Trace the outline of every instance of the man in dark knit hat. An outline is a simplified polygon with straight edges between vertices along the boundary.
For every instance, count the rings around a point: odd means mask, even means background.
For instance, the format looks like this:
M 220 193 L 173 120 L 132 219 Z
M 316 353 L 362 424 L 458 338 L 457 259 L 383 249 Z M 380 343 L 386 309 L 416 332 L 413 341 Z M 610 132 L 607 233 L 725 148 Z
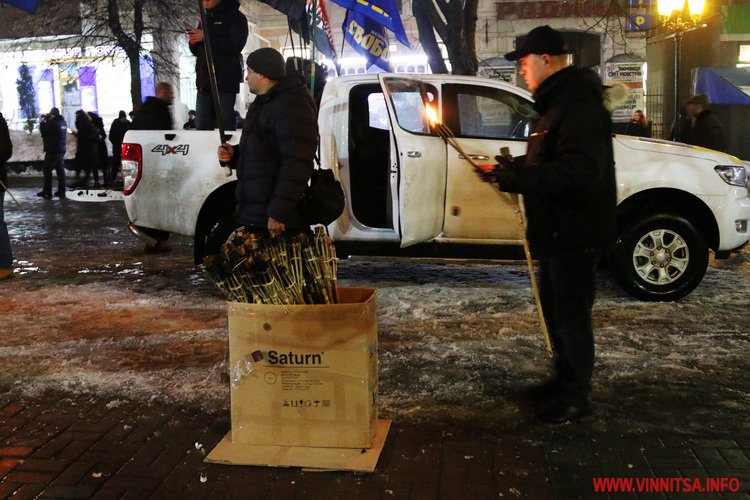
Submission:
M 236 194 L 237 205 L 235 222 L 246 227 L 249 232 L 276 235 L 283 233 L 296 234 L 310 229 L 303 223 L 298 204 L 312 173 L 318 133 L 315 103 L 309 91 L 298 77 L 286 75 L 285 63 L 281 54 L 273 48 L 261 48 L 248 55 L 246 81 L 250 91 L 257 96 L 247 111 L 239 146 L 224 144 L 219 147 L 218 154 L 221 163 L 237 170 L 238 180 Z
M 545 423 L 559 424 L 585 417 L 592 413 L 591 381 L 594 364 L 594 340 L 591 316 L 595 295 L 596 268 L 599 257 L 609 251 L 615 242 L 616 216 L 616 190 L 613 154 L 611 116 L 605 107 L 601 80 L 592 70 L 572 67 L 561 33 L 547 26 L 540 26 L 522 38 L 516 50 L 505 55 L 506 59 L 520 62 L 520 74 L 534 93 L 536 113 L 527 147 L 527 155 L 512 162 L 497 156 L 499 165 L 485 180 L 497 183 L 501 191 L 524 194 L 528 241 L 540 262 L 540 299 L 555 353 L 554 374 L 550 380 L 526 392 L 539 399 L 541 404 L 536 418 Z

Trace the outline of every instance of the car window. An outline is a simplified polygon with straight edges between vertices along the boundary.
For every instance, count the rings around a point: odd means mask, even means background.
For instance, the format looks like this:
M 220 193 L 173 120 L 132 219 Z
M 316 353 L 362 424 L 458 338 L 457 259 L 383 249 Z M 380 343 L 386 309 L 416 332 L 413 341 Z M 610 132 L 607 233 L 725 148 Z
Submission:
M 385 100 L 382 92 L 368 94 L 368 124 L 370 127 L 384 130 L 390 130 L 389 123 L 388 113 Z
M 456 136 L 481 138 L 502 139 L 514 138 L 519 139 L 528 137 L 531 122 L 534 112 L 530 102 L 521 97 L 501 89 L 463 84 L 445 84 L 444 89 L 444 119 L 448 120 Z M 450 115 L 449 121 L 446 115 Z
M 393 78 L 389 80 L 389 96 L 392 102 L 396 115 L 396 121 L 401 128 L 411 133 L 428 135 L 432 134 L 425 111 L 425 104 L 423 100 L 423 91 L 430 102 L 436 101 L 437 92 L 434 86 L 430 85 L 420 84 L 411 80 L 402 80 Z

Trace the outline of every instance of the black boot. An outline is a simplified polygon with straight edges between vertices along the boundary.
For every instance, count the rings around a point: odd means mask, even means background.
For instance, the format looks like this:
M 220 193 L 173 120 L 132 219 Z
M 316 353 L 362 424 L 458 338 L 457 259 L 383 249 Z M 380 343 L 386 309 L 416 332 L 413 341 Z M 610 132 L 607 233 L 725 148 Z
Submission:
M 541 422 L 547 424 L 558 425 L 583 419 L 591 416 L 594 412 L 593 404 L 590 401 L 586 403 L 581 403 L 580 406 L 568 403 L 561 399 L 559 399 L 548 408 L 538 413 L 535 418 Z

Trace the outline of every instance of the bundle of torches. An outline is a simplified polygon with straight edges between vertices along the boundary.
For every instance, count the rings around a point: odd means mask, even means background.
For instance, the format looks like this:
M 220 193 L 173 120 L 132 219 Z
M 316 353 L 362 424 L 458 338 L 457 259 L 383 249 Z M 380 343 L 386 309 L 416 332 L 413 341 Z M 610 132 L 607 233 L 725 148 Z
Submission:
M 230 301 L 259 304 L 291 305 L 296 304 L 333 304 L 338 302 L 336 277 L 337 269 L 335 247 L 322 226 L 317 226 L 312 238 L 303 233 L 293 238 L 269 237 L 247 232 L 242 228 L 237 229 L 222 246 L 220 254 L 205 257 L 203 261 L 204 268 L 220 292 Z

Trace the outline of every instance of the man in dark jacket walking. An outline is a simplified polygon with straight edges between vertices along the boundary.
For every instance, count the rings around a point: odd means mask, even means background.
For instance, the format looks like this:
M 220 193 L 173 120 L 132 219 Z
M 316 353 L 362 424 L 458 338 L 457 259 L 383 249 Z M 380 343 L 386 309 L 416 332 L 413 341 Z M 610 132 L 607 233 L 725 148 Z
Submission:
M 207 21 L 215 73 L 221 106 L 224 130 L 235 130 L 234 106 L 242 77 L 242 68 L 241 53 L 248 37 L 248 26 L 246 17 L 239 11 L 239 0 L 203 0 Z M 189 48 L 192 54 L 196 56 L 196 85 L 197 89 L 196 110 L 197 114 L 196 127 L 200 130 L 209 130 L 214 128 L 214 120 L 216 112 L 214 109 L 209 76 L 209 70 L 204 47 L 204 27 L 199 25 L 197 29 L 189 30 Z
M 49 199 L 52 197 L 52 172 L 55 171 L 57 178 L 58 188 L 54 195 L 61 198 L 65 198 L 66 186 L 66 177 L 64 165 L 64 158 L 66 151 L 67 130 L 68 126 L 65 120 L 60 114 L 58 108 L 53 107 L 48 114 L 44 116 L 40 124 L 40 131 L 42 136 L 45 155 L 43 170 L 43 190 L 36 195 Z
M 174 130 L 173 119 L 169 107 L 174 100 L 172 87 L 169 83 L 161 82 L 156 85 L 156 96 L 149 96 L 140 108 L 136 111 L 130 128 L 134 130 Z
M 522 41 L 516 50 L 505 55 L 507 59 L 521 62 L 520 73 L 535 96 L 534 108 L 537 112 L 525 159 L 514 162 L 498 157 L 499 164 L 489 179 L 497 183 L 502 191 L 524 194 L 528 240 L 540 262 L 540 293 L 542 306 L 555 352 L 555 376 L 531 392 L 546 399 L 546 404 L 536 416 L 541 422 L 559 424 L 592 414 L 591 381 L 594 363 L 594 343 L 591 313 L 595 295 L 595 272 L 599 256 L 608 251 L 614 243 L 616 227 L 616 190 L 610 114 L 604 105 L 601 82 L 595 72 L 570 66 L 561 34 L 547 25 L 533 29 Z
M 245 226 L 251 232 L 267 233 L 274 236 L 284 232 L 294 234 L 308 230 L 299 211 L 299 201 L 311 176 L 317 144 L 316 106 L 310 92 L 297 77 L 287 76 L 282 55 L 272 48 L 260 48 L 247 57 L 247 83 L 250 91 L 257 96 L 248 109 L 239 145 L 222 144 L 218 151 L 220 163 L 236 168 L 238 179 L 236 197 L 237 201 L 236 222 Z
M 708 96 L 701 94 L 690 96 L 685 107 L 687 112 L 688 118 L 683 128 L 681 140 L 686 143 L 719 151 L 726 151 L 726 140 L 722 125 L 721 123 L 709 108 L 709 101 Z

